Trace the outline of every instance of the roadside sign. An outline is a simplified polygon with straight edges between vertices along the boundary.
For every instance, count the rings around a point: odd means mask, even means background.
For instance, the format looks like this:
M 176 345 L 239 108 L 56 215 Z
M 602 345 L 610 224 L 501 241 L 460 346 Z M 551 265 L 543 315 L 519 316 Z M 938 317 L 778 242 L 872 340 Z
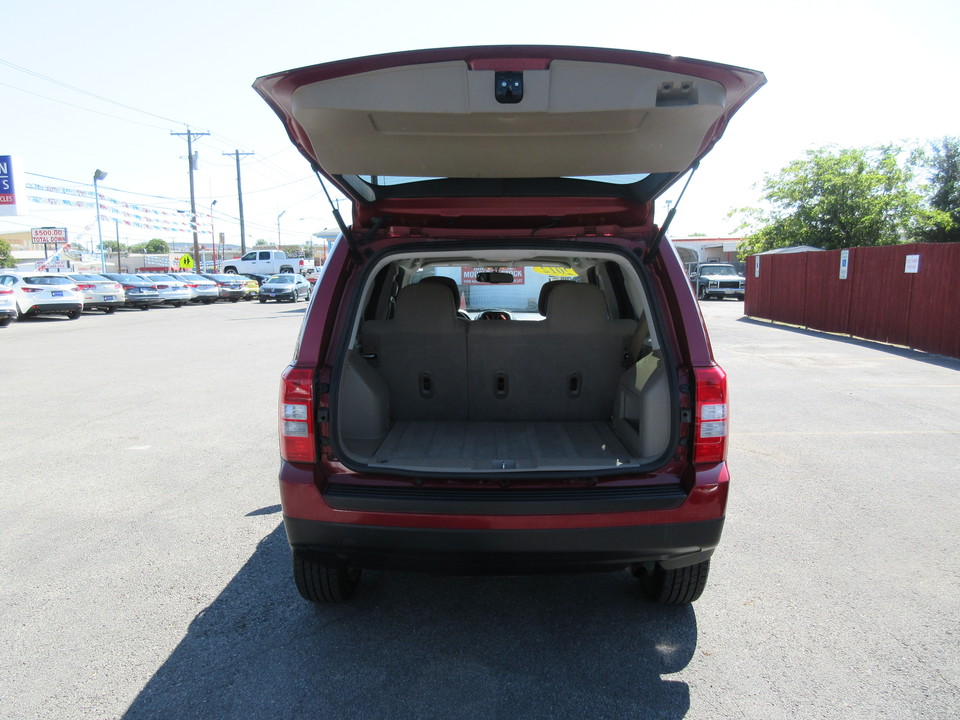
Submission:
M 23 172 L 18 158 L 10 155 L 0 155 L 0 216 L 12 216 L 21 214 L 17 204 L 24 204 L 26 200 L 24 189 Z
M 44 227 L 42 228 L 31 228 L 31 239 L 33 244 L 63 244 L 67 242 L 67 228 Z
M 193 269 L 194 263 L 192 256 L 188 254 L 184 254 L 179 261 L 179 269 Z

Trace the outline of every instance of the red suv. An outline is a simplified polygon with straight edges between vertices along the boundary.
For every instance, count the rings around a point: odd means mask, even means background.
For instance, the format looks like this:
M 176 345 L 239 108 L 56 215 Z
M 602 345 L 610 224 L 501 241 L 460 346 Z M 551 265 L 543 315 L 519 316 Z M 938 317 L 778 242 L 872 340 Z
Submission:
M 758 71 L 640 52 L 576 47 L 512 46 L 425 50 L 340 61 L 261 77 L 255 84 L 326 188 L 329 183 L 352 201 L 352 223 L 335 215 L 343 231 L 318 278 L 292 362 L 282 376 L 280 405 L 281 497 L 297 589 L 308 601 L 337 602 L 354 594 L 363 567 L 462 573 L 523 573 L 630 570 L 649 599 L 684 604 L 700 597 L 722 528 L 728 489 L 726 377 L 716 363 L 682 263 L 654 219 L 654 200 L 693 167 L 717 141 L 734 112 L 766 81 Z

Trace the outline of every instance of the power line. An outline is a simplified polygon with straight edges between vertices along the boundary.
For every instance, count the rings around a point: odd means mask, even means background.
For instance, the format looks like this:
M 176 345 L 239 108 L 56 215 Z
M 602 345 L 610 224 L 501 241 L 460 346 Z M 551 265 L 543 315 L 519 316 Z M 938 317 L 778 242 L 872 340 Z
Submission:
M 167 122 L 185 126 L 187 123 L 172 119 L 119 102 L 63 82 L 2 59 L 0 59 L 0 63 L 14 69 L 41 79 L 64 88 L 110 104 Z M 25 93 L 31 91 L 22 90 Z M 98 112 L 91 109 L 90 112 Z M 21 90 L 8 85 L 14 89 Z M 47 97 L 48 100 L 54 100 Z M 62 102 L 58 100 L 53 101 Z

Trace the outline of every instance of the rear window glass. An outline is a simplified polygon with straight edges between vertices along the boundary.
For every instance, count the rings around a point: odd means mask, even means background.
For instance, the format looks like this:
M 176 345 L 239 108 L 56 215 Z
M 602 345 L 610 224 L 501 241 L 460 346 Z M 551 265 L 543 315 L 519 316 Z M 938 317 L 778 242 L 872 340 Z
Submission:
M 421 282 L 432 275 L 450 278 L 456 283 L 460 294 L 460 309 L 469 312 L 478 312 L 490 309 L 506 310 L 515 313 L 538 313 L 538 305 L 542 287 L 552 281 L 575 281 L 577 276 L 570 268 L 558 266 L 482 267 L 453 265 L 449 266 L 435 266 L 417 273 L 412 282 Z M 512 275 L 512 282 L 487 283 L 482 281 L 485 272 Z
M 75 281 L 67 277 L 51 276 L 25 276 L 23 279 L 24 283 L 34 285 L 72 285 Z

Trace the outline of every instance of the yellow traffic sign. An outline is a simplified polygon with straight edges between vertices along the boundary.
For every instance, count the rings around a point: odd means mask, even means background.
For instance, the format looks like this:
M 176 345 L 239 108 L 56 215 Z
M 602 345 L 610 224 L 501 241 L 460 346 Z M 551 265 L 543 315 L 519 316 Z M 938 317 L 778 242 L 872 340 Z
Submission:
M 184 254 L 180 259 L 179 264 L 180 269 L 192 269 L 194 266 L 194 262 L 192 256 L 188 254 Z

